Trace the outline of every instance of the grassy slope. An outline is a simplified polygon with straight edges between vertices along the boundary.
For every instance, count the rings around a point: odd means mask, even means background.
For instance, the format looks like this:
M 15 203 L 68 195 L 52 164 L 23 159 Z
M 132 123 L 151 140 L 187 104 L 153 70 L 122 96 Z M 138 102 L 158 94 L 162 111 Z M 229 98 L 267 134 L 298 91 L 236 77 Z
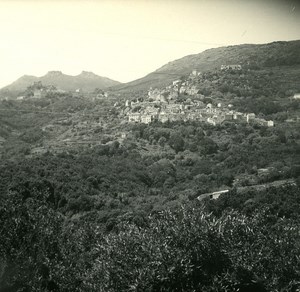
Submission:
M 284 65 L 293 66 L 300 63 L 300 41 L 291 41 L 289 42 L 276 42 L 268 44 L 258 45 L 249 44 L 216 48 L 210 49 L 198 54 L 190 55 L 168 63 L 157 70 L 140 79 L 124 84 L 115 87 L 116 90 L 122 90 L 120 91 L 148 89 L 150 86 L 155 87 L 165 86 L 173 80 L 177 79 L 181 76 L 188 74 L 194 69 L 196 69 L 202 72 L 219 69 L 222 64 L 235 64 L 248 65 L 248 61 L 251 66 L 267 67 L 267 68 L 280 65 L 280 66 Z

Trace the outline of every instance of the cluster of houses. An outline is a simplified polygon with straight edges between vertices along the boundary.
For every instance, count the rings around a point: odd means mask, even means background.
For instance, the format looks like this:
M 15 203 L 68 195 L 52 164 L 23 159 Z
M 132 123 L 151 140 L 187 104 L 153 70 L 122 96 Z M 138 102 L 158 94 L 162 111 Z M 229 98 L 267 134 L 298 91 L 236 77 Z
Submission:
M 223 70 L 242 70 L 242 66 L 237 64 L 232 64 L 234 65 L 221 65 L 220 69 Z
M 128 121 L 130 122 L 143 123 L 148 124 L 154 121 L 159 121 L 163 123 L 169 121 L 185 121 L 192 120 L 206 122 L 215 126 L 224 122 L 225 121 L 244 121 L 253 124 L 258 124 L 262 126 L 270 127 L 274 127 L 274 122 L 265 120 L 261 118 L 256 117 L 254 113 L 243 113 L 232 110 L 227 106 L 223 106 L 220 102 L 215 108 L 210 102 L 206 105 L 200 101 L 189 101 L 184 104 L 178 103 L 163 103 L 158 106 L 154 103 L 152 107 L 148 104 L 146 107 L 143 102 L 139 103 L 141 111 L 137 112 L 128 112 Z
M 155 88 L 155 89 L 150 88 L 148 92 L 148 96 L 149 100 L 156 102 L 167 102 L 175 100 L 179 95 L 183 94 L 193 96 L 199 94 L 200 88 L 199 86 L 193 84 L 193 80 L 197 77 L 201 75 L 201 72 L 198 71 L 194 69 L 187 80 L 183 80 L 179 79 L 178 80 L 174 80 L 171 85 L 167 86 L 166 88 L 160 89 Z
M 18 96 L 16 100 L 22 100 L 28 98 L 37 98 L 37 99 L 46 97 L 47 94 L 52 93 L 64 93 L 65 91 L 58 89 L 55 86 L 51 85 L 46 85 L 48 86 L 43 85 L 41 81 L 37 81 L 39 82 L 34 82 L 32 85 L 27 87 L 27 93 L 26 95 Z
M 248 123 L 255 123 L 264 126 L 270 127 L 274 126 L 274 121 L 268 121 L 256 117 L 254 113 L 243 113 L 232 110 L 232 104 L 225 105 L 218 103 L 216 107 L 210 103 L 206 104 L 203 102 L 204 96 L 199 93 L 199 89 L 193 82 L 193 78 L 194 78 L 202 74 L 194 69 L 186 81 L 180 80 L 176 80 L 170 85 L 162 89 L 154 89 L 150 88 L 148 92 L 148 100 L 144 101 L 137 100 L 129 102 L 128 99 L 125 103 L 125 109 L 123 113 L 127 116 L 129 122 L 143 123 L 148 124 L 154 121 L 166 122 L 169 121 L 180 121 L 195 120 L 209 123 L 213 125 L 217 125 L 229 120 L 241 121 L 245 121 Z M 176 98 L 183 94 L 187 97 L 184 102 L 180 101 Z M 231 67 L 236 65 L 227 65 Z
M 58 89 L 54 86 L 53 85 L 49 85 L 39 89 L 34 89 L 32 98 L 42 98 L 46 96 L 47 94 L 52 93 L 63 93 L 66 91 Z

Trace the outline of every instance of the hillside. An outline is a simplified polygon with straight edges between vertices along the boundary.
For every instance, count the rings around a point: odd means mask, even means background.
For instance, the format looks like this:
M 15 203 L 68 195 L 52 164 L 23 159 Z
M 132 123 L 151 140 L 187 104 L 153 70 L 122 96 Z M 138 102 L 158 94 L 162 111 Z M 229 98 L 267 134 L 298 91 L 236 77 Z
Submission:
M 210 49 L 198 54 L 189 55 L 177 60 L 170 62 L 153 72 L 140 79 L 124 84 L 115 87 L 116 90 L 124 91 L 148 89 L 150 87 L 161 87 L 166 85 L 172 81 L 190 73 L 194 69 L 203 72 L 220 69 L 221 65 L 238 64 L 251 69 L 258 69 L 269 68 L 279 66 L 292 66 L 300 64 L 300 40 L 295 41 L 287 41 L 274 42 L 267 44 L 247 44 L 216 48 Z
M 279 51 L 270 50 L 277 59 L 263 64 L 264 50 L 256 56 L 257 62 L 247 66 L 235 59 L 228 60 L 243 65 L 235 70 L 220 70 L 221 61 L 216 58 L 210 65 L 212 69 L 195 71 L 196 60 L 189 68 L 181 59 L 158 70 L 174 70 L 172 74 L 153 74 L 172 78 L 165 87 L 149 89 L 151 79 L 137 86 L 148 90 L 98 93 L 49 91 L 42 98 L 32 95 L 0 102 L 0 291 L 179 291 L 299 291 L 300 283 L 294 280 L 300 278 L 300 236 L 299 232 L 300 216 L 300 100 L 297 95 L 300 91 L 300 65 L 296 56 L 290 57 L 294 63 L 279 59 Z M 50 84 L 59 79 L 69 86 L 77 84 L 60 72 L 49 72 L 45 78 Z M 97 80 L 93 73 L 83 72 L 80 79 Z M 21 81 L 38 81 L 32 76 L 26 76 Z M 177 71 L 186 74 L 178 80 Z M 35 90 L 43 85 L 35 83 Z
M 25 75 L 20 78 L 11 84 L 1 89 L 1 91 L 10 91 L 21 92 L 25 90 L 29 86 L 35 82 L 41 81 L 45 85 L 53 85 L 59 89 L 67 91 L 75 91 L 76 89 L 80 89 L 87 92 L 94 91 L 96 87 L 102 89 L 121 84 L 117 81 L 115 81 L 108 78 L 99 76 L 91 72 L 83 71 L 79 75 L 73 76 L 64 74 L 60 71 L 49 71 L 45 76 L 39 77 Z

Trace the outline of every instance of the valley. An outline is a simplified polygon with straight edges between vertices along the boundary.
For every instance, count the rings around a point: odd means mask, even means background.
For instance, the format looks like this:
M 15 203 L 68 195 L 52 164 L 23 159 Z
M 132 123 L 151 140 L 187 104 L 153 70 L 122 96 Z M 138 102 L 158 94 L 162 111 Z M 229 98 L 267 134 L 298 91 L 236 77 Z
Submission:
M 259 45 L 242 45 L 213 49 L 169 63 L 144 78 L 124 84 L 112 82 L 103 85 L 95 74 L 86 71 L 78 80 L 54 70 L 41 79 L 24 77 L 0 91 L 0 219 L 3 223 L 0 233 L 0 283 L 9 287 L 32 287 L 37 291 L 234 291 L 248 285 L 253 292 L 260 285 L 271 291 L 297 286 L 299 261 L 300 155 L 300 85 L 299 40 Z M 10 272 L 14 267 L 19 272 L 17 281 Z

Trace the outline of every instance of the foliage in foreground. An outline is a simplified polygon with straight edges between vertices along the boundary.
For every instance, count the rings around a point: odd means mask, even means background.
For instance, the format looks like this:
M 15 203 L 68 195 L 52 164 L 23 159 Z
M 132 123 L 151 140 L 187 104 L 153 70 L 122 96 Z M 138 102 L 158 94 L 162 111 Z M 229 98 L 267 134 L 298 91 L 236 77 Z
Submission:
M 151 218 L 148 228 L 140 229 L 133 225 L 125 225 L 120 233 L 108 235 L 97 248 L 99 255 L 94 265 L 90 283 L 91 290 L 110 291 L 274 291 L 292 291 L 300 282 L 295 281 L 300 279 L 300 237 L 299 228 L 296 223 L 283 219 L 278 219 L 264 210 L 249 218 L 236 212 L 229 212 L 218 218 L 199 209 L 183 208 L 176 212 L 164 211 L 157 219 Z
M 105 235 L 97 231 L 97 225 L 87 222 L 66 219 L 51 207 L 49 194 L 37 193 L 35 198 L 25 198 L 16 193 L 11 193 L 1 202 L 0 213 L 1 228 L 0 233 L 0 287 L 6 287 L 8 291 L 166 291 L 297 291 L 300 287 L 300 240 L 299 219 L 280 218 L 268 209 L 261 209 L 250 215 L 244 215 L 237 211 L 224 211 L 220 218 L 199 208 L 183 207 L 175 211 L 164 211 L 153 217 L 149 217 L 145 227 L 141 228 L 134 224 L 122 223 L 118 227 L 118 232 Z

